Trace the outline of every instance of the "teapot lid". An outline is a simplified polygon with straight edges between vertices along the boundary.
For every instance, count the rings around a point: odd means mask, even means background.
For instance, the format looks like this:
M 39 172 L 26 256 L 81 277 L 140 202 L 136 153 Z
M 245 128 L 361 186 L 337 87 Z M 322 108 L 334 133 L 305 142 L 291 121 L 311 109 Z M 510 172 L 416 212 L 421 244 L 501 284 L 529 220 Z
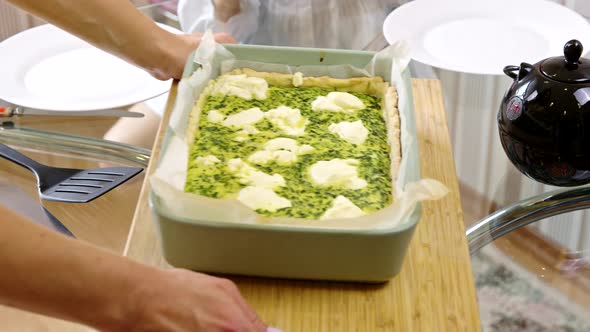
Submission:
M 590 60 L 585 58 L 581 58 L 583 47 L 581 43 L 577 40 L 571 40 L 564 45 L 564 56 L 550 58 L 543 61 L 540 67 L 542 73 L 551 79 L 566 83 L 590 83 Z

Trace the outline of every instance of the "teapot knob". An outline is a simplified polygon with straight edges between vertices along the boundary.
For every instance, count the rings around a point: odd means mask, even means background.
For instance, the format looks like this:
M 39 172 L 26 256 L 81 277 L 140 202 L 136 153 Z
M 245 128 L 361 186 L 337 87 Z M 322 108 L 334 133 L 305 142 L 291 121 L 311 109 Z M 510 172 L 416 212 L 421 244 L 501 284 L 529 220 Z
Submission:
M 577 40 L 570 40 L 565 44 L 564 49 L 564 53 L 566 65 L 575 67 L 579 64 L 579 60 L 582 54 L 583 50 L 583 45 Z

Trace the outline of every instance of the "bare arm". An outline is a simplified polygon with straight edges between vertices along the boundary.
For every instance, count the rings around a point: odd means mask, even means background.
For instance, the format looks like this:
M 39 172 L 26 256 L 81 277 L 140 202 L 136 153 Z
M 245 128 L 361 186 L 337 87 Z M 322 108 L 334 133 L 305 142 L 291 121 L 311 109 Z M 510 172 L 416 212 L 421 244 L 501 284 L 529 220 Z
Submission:
M 130 1 L 125 0 L 9 0 L 7 1 L 83 39 L 104 50 L 114 54 L 146 70 L 159 79 L 177 78 L 181 77 L 185 61 L 190 53 L 197 47 L 201 36 L 193 35 L 176 35 L 158 27 L 152 20 L 134 7 Z M 218 42 L 233 42 L 232 38 L 226 35 L 219 35 Z
M 234 284 L 227 280 L 183 270 L 165 270 L 141 264 L 126 258 L 50 231 L 27 220 L 0 204 L 0 265 L 2 269 L 0 276 L 0 304 L 7 305 L 88 325 L 103 331 L 251 331 L 261 332 L 267 329 L 241 296 Z

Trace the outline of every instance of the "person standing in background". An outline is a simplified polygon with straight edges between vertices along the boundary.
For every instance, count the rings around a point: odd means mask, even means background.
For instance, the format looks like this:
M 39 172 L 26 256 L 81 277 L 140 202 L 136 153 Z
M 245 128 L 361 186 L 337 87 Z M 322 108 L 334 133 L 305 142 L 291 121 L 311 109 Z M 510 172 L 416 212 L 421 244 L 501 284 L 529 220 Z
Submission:
M 213 32 L 225 32 L 241 43 L 263 45 L 352 49 L 362 49 L 381 32 L 384 20 L 391 11 L 407 1 L 402 0 L 247 0 L 179 0 L 178 13 L 181 26 L 184 32 L 203 32 L 210 28 Z

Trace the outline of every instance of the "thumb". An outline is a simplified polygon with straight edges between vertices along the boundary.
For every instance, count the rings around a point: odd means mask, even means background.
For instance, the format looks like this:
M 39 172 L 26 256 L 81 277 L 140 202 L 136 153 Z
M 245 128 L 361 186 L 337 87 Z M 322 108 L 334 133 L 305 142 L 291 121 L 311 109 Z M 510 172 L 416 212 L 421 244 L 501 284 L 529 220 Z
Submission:
M 225 43 L 234 44 L 238 42 L 230 35 L 225 33 L 215 33 L 214 36 L 215 41 L 219 43 Z

